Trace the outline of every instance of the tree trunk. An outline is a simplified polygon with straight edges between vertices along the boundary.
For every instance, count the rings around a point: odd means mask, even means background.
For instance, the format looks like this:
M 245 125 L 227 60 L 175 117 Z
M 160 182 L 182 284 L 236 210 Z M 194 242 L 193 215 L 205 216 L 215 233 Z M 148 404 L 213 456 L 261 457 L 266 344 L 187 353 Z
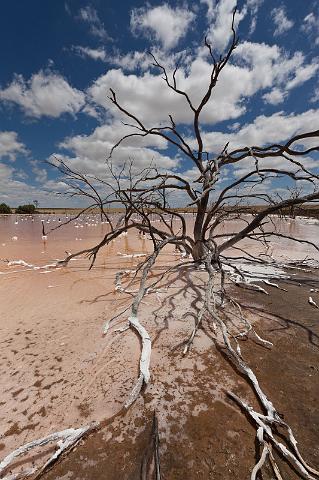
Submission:
M 203 230 L 203 225 L 204 223 L 209 197 L 206 193 L 198 204 L 197 209 L 194 227 L 194 241 L 195 243 L 193 248 L 192 255 L 195 261 L 200 261 L 204 257 L 206 252 L 205 241 L 205 233 Z M 205 182 L 203 185 L 203 190 L 207 187 Z
M 192 256 L 195 261 L 200 261 L 204 258 L 206 251 L 205 242 L 202 240 L 197 240 L 192 250 Z

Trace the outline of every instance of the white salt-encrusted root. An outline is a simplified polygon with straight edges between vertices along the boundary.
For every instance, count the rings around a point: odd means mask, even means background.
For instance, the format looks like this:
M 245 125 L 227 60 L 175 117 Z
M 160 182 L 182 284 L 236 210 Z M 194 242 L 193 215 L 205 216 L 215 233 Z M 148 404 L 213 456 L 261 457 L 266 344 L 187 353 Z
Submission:
M 88 432 L 99 425 L 95 422 L 89 425 L 75 429 L 72 428 L 57 432 L 52 433 L 45 437 L 35 440 L 24 445 L 13 451 L 2 460 L 0 464 L 0 475 L 2 475 L 9 466 L 19 457 L 27 453 L 36 447 L 43 446 L 51 442 L 56 442 L 58 448 L 42 467 L 39 468 L 39 471 L 43 471 L 49 467 L 54 462 L 58 459 L 61 454 L 76 445 L 77 442 Z M 8 480 L 12 477 L 10 473 L 10 476 L 3 477 L 3 480 Z M 29 476 L 31 472 L 27 473 L 23 476 Z M 34 474 L 35 470 L 31 473 Z

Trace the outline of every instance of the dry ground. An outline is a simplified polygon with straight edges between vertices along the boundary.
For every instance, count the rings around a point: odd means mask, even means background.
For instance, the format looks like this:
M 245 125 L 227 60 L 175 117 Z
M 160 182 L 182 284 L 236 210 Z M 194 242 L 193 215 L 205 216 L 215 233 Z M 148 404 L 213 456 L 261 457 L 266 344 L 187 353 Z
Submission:
M 180 350 L 163 349 L 161 360 L 153 370 L 152 383 L 127 414 L 121 415 L 106 423 L 102 430 L 90 436 L 43 478 L 47 480 L 95 479 L 99 480 L 155 478 L 152 474 L 145 477 L 141 476 L 141 469 L 151 442 L 152 411 L 156 410 L 158 415 L 162 478 L 166 480 L 217 479 L 245 479 L 249 477 L 258 449 L 255 440 L 255 430 L 243 413 L 227 397 L 223 388 L 231 389 L 257 407 L 257 403 L 251 391 L 239 374 L 235 372 L 225 356 L 204 342 L 202 333 L 202 342 L 197 342 L 188 359 L 182 358 Z M 277 318 L 262 313 L 262 319 L 258 325 L 258 330 L 274 343 L 273 349 L 269 350 L 257 345 L 251 340 L 244 342 L 242 349 L 244 356 L 256 373 L 264 390 L 279 411 L 294 430 L 302 453 L 311 465 L 318 466 L 319 460 L 318 438 L 319 424 L 319 313 L 307 301 L 310 287 L 318 287 L 318 281 L 309 279 L 302 285 L 292 285 L 287 293 L 272 288 L 270 297 L 259 294 L 237 292 L 238 298 L 256 311 L 261 308 L 281 316 Z M 283 478 L 292 480 L 300 477 L 283 461 L 279 460 Z M 267 480 L 274 478 L 266 467 L 261 478 Z M 169 328 L 161 331 L 162 342 L 168 334 Z M 206 324 L 205 329 L 209 336 L 209 328 Z

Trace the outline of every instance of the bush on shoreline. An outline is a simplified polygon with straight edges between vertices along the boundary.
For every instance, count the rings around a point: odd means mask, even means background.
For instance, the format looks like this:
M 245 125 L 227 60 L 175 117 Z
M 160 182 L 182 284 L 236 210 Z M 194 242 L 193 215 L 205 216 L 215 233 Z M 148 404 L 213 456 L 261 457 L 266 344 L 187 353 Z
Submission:
M 35 208 L 36 207 L 32 204 L 25 204 L 27 205 L 22 205 L 18 206 L 16 210 L 15 211 L 16 214 L 32 214 L 36 213 Z
M 0 206 L 0 214 L 10 214 L 12 213 L 11 209 L 7 204 L 3 203 L 1 203 Z

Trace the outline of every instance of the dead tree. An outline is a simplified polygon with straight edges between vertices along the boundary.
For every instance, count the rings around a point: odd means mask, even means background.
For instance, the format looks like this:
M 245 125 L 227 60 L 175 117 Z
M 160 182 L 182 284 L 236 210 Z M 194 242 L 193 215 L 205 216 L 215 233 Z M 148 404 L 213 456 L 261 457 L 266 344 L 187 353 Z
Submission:
M 196 106 L 188 93 L 179 87 L 175 69 L 172 74 L 152 56 L 154 68 L 159 70 L 167 87 L 176 95 L 183 97 L 192 115 L 193 140 L 196 145 L 196 152 L 170 113 L 167 126 L 148 126 L 135 113 L 128 110 L 112 89 L 108 98 L 126 119 L 133 132 L 119 139 L 111 150 L 106 164 L 108 171 L 107 180 L 74 171 L 68 164 L 57 160 L 55 164 L 70 188 L 69 196 L 86 196 L 92 202 L 82 213 L 92 208 L 98 208 L 103 219 L 110 224 L 108 231 L 98 244 L 68 256 L 59 265 L 66 265 L 75 256 L 86 255 L 90 257 L 92 267 L 100 250 L 123 233 L 136 229 L 149 237 L 153 245 L 153 252 L 140 263 L 134 274 L 134 279 L 139 279 L 139 289 L 134 292 L 127 325 L 139 334 L 142 345 L 139 374 L 136 384 L 125 405 L 130 407 L 150 378 L 151 338 L 139 319 L 139 311 L 142 298 L 155 288 L 159 280 L 150 284 L 149 275 L 159 255 L 166 245 L 173 245 L 185 256 L 190 258 L 189 263 L 196 268 L 201 265 L 206 273 L 207 281 L 196 323 L 184 347 L 184 355 L 188 352 L 204 317 L 211 322 L 216 333 L 216 341 L 226 348 L 231 362 L 244 375 L 260 402 L 261 413 L 255 411 L 232 391 L 227 393 L 239 405 L 256 426 L 257 438 L 263 453 L 250 474 L 253 480 L 268 458 L 277 479 L 282 478 L 272 452 L 276 450 L 305 479 L 318 479 L 319 473 L 307 464 L 301 456 L 292 430 L 283 420 L 260 386 L 256 376 L 242 356 L 239 343 L 241 338 L 253 335 L 263 346 L 270 348 L 272 344 L 259 336 L 246 318 L 241 307 L 232 297 L 227 288 L 228 280 L 242 286 L 266 292 L 260 285 L 249 282 L 237 261 L 249 262 L 259 265 L 277 265 L 277 261 L 270 255 L 252 254 L 245 244 L 247 240 L 267 249 L 270 239 L 277 236 L 308 244 L 318 251 L 319 246 L 309 241 L 288 236 L 277 229 L 272 217 L 283 211 L 291 211 L 297 206 L 319 202 L 319 175 L 303 166 L 303 157 L 319 150 L 318 142 L 319 130 L 298 134 L 281 144 L 252 145 L 230 150 L 227 143 L 219 154 L 207 154 L 201 126 L 201 115 L 211 98 L 218 81 L 222 79 L 222 73 L 238 43 L 234 25 L 235 11 L 232 26 L 232 38 L 225 54 L 216 59 L 211 44 L 204 40 L 211 63 L 209 86 Z M 191 161 L 198 171 L 198 177 L 193 183 L 177 173 L 165 173 L 157 166 L 151 166 L 136 174 L 131 161 L 120 167 L 112 164 L 112 155 L 129 137 L 161 137 L 185 158 Z M 278 179 L 294 181 L 298 188 L 298 195 L 279 196 L 267 191 L 268 180 Z M 194 224 L 190 231 L 184 216 L 170 202 L 170 193 L 182 193 L 185 199 L 184 210 L 195 212 Z M 241 333 L 234 336 L 227 324 L 227 306 L 238 311 L 245 326 Z M 220 189 L 221 175 L 225 169 L 234 169 L 249 161 L 248 172 L 235 177 Z M 132 280 L 124 287 L 125 272 L 119 272 L 116 278 L 116 289 L 127 291 Z M 275 434 L 279 425 L 287 431 L 286 443 Z M 110 208 L 120 205 L 124 213 L 116 217 L 110 213 Z M 264 166 L 264 159 L 273 159 L 272 167 Z M 277 159 L 284 160 L 285 166 L 277 166 Z M 260 205 L 252 214 L 251 205 Z M 108 331 L 110 321 L 106 323 L 104 333 Z M 225 224 L 231 231 L 222 231 Z M 156 224 L 152 221 L 154 216 L 159 220 Z M 265 283 L 277 286 L 266 279 Z
M 289 210 L 306 203 L 319 200 L 318 175 L 306 169 L 298 159 L 305 155 L 318 150 L 317 145 L 301 149 L 302 143 L 311 139 L 318 140 L 319 130 L 308 132 L 292 137 L 284 144 L 274 144 L 266 146 L 249 146 L 228 152 L 228 143 L 218 155 L 207 156 L 201 131 L 200 120 L 203 110 L 211 98 L 214 89 L 224 68 L 229 61 L 238 41 L 234 27 L 234 18 L 233 16 L 232 33 L 232 40 L 226 54 L 217 60 L 209 43 L 205 41 L 212 63 L 209 85 L 199 104 L 195 105 L 188 94 L 178 87 L 176 76 L 177 68 L 170 77 L 165 67 L 153 57 L 155 67 L 159 69 L 168 88 L 178 95 L 183 96 L 193 116 L 193 137 L 197 147 L 195 152 L 176 124 L 173 114 L 169 114 L 169 122 L 168 126 L 152 127 L 146 126 L 140 118 L 125 108 L 117 97 L 116 93 L 111 88 L 109 99 L 132 123 L 124 123 L 132 128 L 132 133 L 121 138 L 112 149 L 109 156 L 110 159 L 114 151 L 129 138 L 151 136 L 160 137 L 176 148 L 184 157 L 190 159 L 198 171 L 198 177 L 192 186 L 185 178 L 175 174 L 165 174 L 158 172 L 143 177 L 143 181 L 152 185 L 135 186 L 130 189 L 130 193 L 148 194 L 153 192 L 182 190 L 188 198 L 187 207 L 194 207 L 196 212 L 194 226 L 191 238 L 185 238 L 186 251 L 190 251 L 195 261 L 203 261 L 208 251 L 214 251 L 213 262 L 218 264 L 223 253 L 244 238 L 255 235 L 256 230 L 266 221 L 267 217 L 284 209 Z M 240 231 L 236 232 L 229 240 L 223 242 L 223 237 L 215 233 L 231 209 L 235 212 L 246 203 L 262 202 L 264 207 L 260 213 Z M 302 182 L 310 185 L 308 193 L 298 191 L 298 195 L 291 195 L 279 201 L 262 190 L 267 180 L 277 177 L 294 180 L 298 184 Z M 214 200 L 214 192 L 219 184 L 220 175 L 226 167 L 235 167 L 246 159 L 252 159 L 253 166 L 248 173 L 230 183 Z M 264 169 L 262 161 L 268 157 L 274 160 L 273 167 Z M 276 168 L 276 158 L 286 159 L 286 168 Z M 194 187 L 195 182 L 198 186 Z
M 257 413 L 234 393 L 228 393 L 255 423 L 257 437 L 262 449 L 262 454 L 252 471 L 251 478 L 255 479 L 257 473 L 268 458 L 277 479 L 282 477 L 273 455 L 272 448 L 282 455 L 303 478 L 312 479 L 318 478 L 319 474 L 304 461 L 297 448 L 297 443 L 290 427 L 282 419 L 263 391 L 254 373 L 242 357 L 239 342 L 241 337 L 251 334 L 265 347 L 269 348 L 273 345 L 259 336 L 245 317 L 243 311 L 227 291 L 225 279 L 230 278 L 238 285 L 266 292 L 260 285 L 249 283 L 235 261 L 239 260 L 252 263 L 274 265 L 277 261 L 270 256 L 253 255 L 243 242 L 249 240 L 267 248 L 270 239 L 276 236 L 307 244 L 319 251 L 318 245 L 280 232 L 271 218 L 281 212 L 294 212 L 297 206 L 319 202 L 319 175 L 303 166 L 302 157 L 318 150 L 319 130 L 295 135 L 283 144 L 253 145 L 230 150 L 227 143 L 218 155 L 207 155 L 201 129 L 201 114 L 211 98 L 215 87 L 237 44 L 233 16 L 232 39 L 226 54 L 216 59 L 210 44 L 204 40 L 212 64 L 208 88 L 198 105 L 194 104 L 187 92 L 179 88 L 176 77 L 177 69 L 170 75 L 164 66 L 153 56 L 154 65 L 161 73 L 167 88 L 184 98 L 193 116 L 193 139 L 196 144 L 196 153 L 174 120 L 173 113 L 169 115 L 169 123 L 165 126 L 148 126 L 133 112 L 126 109 L 114 90 L 110 91 L 109 101 L 128 119 L 132 132 L 121 138 L 112 148 L 107 161 L 110 181 L 77 173 L 63 162 L 58 162 L 58 167 L 76 195 L 84 195 L 92 199 L 92 207 L 99 207 L 110 224 L 110 230 L 98 245 L 76 254 L 88 254 L 93 264 L 100 249 L 121 234 L 135 228 L 147 235 L 153 242 L 153 253 L 140 265 L 134 275 L 140 275 L 140 287 L 133 300 L 128 325 L 138 332 L 142 340 L 142 347 L 139 378 L 126 404 L 131 405 L 149 379 L 149 362 L 151 351 L 151 339 L 138 319 L 138 310 L 142 297 L 155 286 L 147 283 L 147 278 L 161 250 L 168 244 L 173 244 L 183 253 L 191 258 L 194 265 L 203 264 L 208 276 L 202 308 L 199 312 L 196 324 L 185 344 L 184 355 L 188 351 L 199 328 L 203 317 L 209 318 L 221 335 L 223 347 L 227 349 L 233 365 L 240 370 L 252 387 L 260 402 L 263 412 Z M 152 166 L 134 175 L 132 162 L 117 168 L 112 163 L 112 154 L 129 138 L 147 136 L 160 137 L 176 148 L 183 157 L 189 159 L 198 170 L 198 177 L 193 183 L 177 173 L 163 173 L 159 167 Z M 267 181 L 278 178 L 293 181 L 297 186 L 298 196 L 288 189 L 286 198 L 267 191 Z M 247 327 L 235 338 L 227 326 L 225 305 L 237 309 Z M 169 193 L 182 192 L 185 199 L 184 210 L 196 212 L 191 232 L 187 227 L 185 216 L 179 213 L 169 201 Z M 221 175 L 226 168 L 234 168 L 250 161 L 247 173 L 234 177 L 223 189 L 219 188 Z M 105 209 L 115 204 L 120 204 L 124 212 L 117 221 L 108 217 Z M 285 445 L 276 435 L 277 426 L 285 427 L 288 436 Z M 119 274 L 116 288 L 125 290 L 121 283 L 123 276 Z M 273 166 L 264 166 L 264 159 L 273 159 Z M 284 160 L 285 166 L 277 167 L 277 159 Z M 161 221 L 154 225 L 151 216 L 155 215 Z M 233 229 L 224 233 L 222 227 L 226 225 Z M 250 205 L 260 205 L 253 214 Z M 265 279 L 265 283 L 278 286 Z M 102 199 L 100 192 L 104 190 L 105 195 Z M 65 259 L 66 264 L 74 254 Z

